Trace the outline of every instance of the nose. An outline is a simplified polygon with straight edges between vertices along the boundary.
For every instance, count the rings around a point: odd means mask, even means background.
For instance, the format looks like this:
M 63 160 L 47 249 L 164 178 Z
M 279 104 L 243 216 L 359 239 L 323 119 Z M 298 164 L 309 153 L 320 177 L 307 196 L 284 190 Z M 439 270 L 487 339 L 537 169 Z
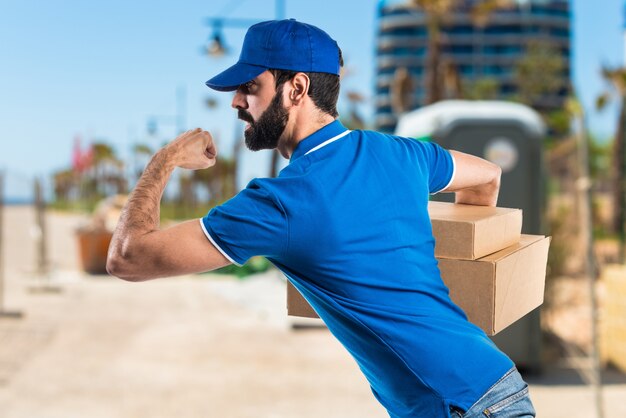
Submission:
M 248 105 L 244 95 L 239 89 L 237 90 L 236 90 L 231 103 L 231 107 L 237 109 L 247 109 Z

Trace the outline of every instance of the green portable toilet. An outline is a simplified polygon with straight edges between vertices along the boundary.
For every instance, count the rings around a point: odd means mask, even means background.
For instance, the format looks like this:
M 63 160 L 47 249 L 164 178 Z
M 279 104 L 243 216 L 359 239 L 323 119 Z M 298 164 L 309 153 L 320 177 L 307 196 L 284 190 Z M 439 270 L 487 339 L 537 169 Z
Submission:
M 415 110 L 400 117 L 395 133 L 401 136 L 417 138 L 427 137 L 448 149 L 456 150 L 484 158 L 498 164 L 502 169 L 502 178 L 498 206 L 523 209 L 523 234 L 544 234 L 543 219 L 545 196 L 545 174 L 542 151 L 542 141 L 545 134 L 545 125 L 537 112 L 527 106 L 509 102 L 448 100 Z M 519 369 L 538 373 L 541 369 L 541 344 L 540 307 L 491 338 L 515 363 Z M 433 200 L 452 202 L 454 197 L 452 193 L 433 195 Z

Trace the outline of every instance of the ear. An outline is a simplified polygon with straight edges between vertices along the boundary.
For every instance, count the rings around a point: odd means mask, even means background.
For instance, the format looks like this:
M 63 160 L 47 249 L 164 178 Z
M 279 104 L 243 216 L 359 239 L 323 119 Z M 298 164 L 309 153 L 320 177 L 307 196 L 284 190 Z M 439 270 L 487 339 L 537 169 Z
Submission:
M 290 85 L 289 100 L 295 105 L 299 104 L 304 98 L 307 94 L 309 89 L 310 84 L 310 80 L 308 76 L 304 73 L 300 72 L 295 75 L 290 81 Z

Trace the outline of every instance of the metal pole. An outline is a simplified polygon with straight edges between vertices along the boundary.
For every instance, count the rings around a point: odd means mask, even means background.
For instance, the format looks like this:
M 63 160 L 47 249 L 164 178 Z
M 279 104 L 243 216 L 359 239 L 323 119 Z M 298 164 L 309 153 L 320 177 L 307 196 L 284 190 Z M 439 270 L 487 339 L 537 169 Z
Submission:
M 179 135 L 186 130 L 186 86 L 180 85 L 177 89 L 177 118 L 176 122 L 177 126 L 177 135 Z
M 23 313 L 16 311 L 6 311 L 4 308 L 4 281 L 5 277 L 4 262 L 4 249 L 3 242 L 4 233 L 3 229 L 4 223 L 4 172 L 0 170 L 0 318 L 4 317 L 11 318 L 21 318 Z
M 579 105 L 577 111 L 578 125 L 578 167 L 577 192 L 579 204 L 579 221 L 581 238 L 585 255 L 585 272 L 588 279 L 591 319 L 592 346 L 591 351 L 591 368 L 590 379 L 594 394 L 597 418 L 604 418 L 604 411 L 602 397 L 602 387 L 598 343 L 598 331 L 597 327 L 598 317 L 598 312 L 596 289 L 595 283 L 598 276 L 596 265 L 592 228 L 591 195 L 591 181 L 589 177 L 589 168 L 588 145 L 583 108 Z
M 625 264 L 626 231 L 625 227 L 626 215 L 625 208 L 626 184 L 625 180 L 626 164 L 626 97 L 621 97 L 620 112 L 618 128 L 615 140 L 614 155 L 616 167 L 616 172 L 614 196 L 614 207 L 617 214 L 615 227 L 619 237 L 618 264 Z
M 37 264 L 37 271 L 41 278 L 47 276 L 48 271 L 47 250 L 47 233 L 45 221 L 45 204 L 43 196 L 41 181 L 37 178 L 34 183 L 35 195 L 36 221 L 40 233 L 37 248 L 37 253 L 38 257 Z
M 35 205 L 36 217 L 36 222 L 39 233 L 38 240 L 36 244 L 37 256 L 37 275 L 39 284 L 28 288 L 32 292 L 40 292 L 57 293 L 61 291 L 60 287 L 50 284 L 50 273 L 48 256 L 46 219 L 46 209 L 42 183 L 40 179 L 36 177 L 34 184 Z

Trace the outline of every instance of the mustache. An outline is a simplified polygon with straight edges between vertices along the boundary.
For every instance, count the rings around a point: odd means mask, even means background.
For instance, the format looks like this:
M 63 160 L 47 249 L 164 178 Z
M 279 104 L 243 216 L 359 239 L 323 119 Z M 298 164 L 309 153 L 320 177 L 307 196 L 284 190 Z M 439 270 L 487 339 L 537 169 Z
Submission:
M 238 118 L 242 120 L 251 124 L 255 123 L 254 122 L 254 120 L 250 113 L 242 109 L 239 109 L 238 112 Z

